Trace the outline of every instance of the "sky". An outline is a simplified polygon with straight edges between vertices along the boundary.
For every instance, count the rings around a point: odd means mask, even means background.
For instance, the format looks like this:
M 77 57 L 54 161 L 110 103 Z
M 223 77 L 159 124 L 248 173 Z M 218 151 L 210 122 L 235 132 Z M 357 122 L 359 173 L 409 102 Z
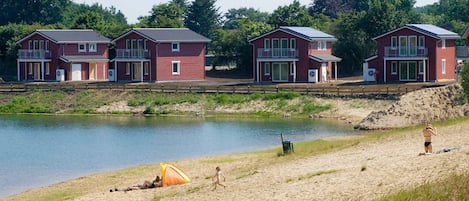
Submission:
M 147 16 L 153 5 L 158 5 L 162 3 L 166 3 L 171 0 L 72 0 L 73 2 L 80 3 L 90 4 L 98 3 L 105 7 L 109 7 L 114 6 L 116 9 L 121 11 L 127 18 L 128 23 L 132 24 L 138 22 L 137 18 L 140 16 Z M 257 9 L 263 12 L 268 12 L 270 13 L 280 6 L 284 6 L 292 3 L 294 0 L 217 0 L 215 5 L 221 9 L 218 11 L 225 12 L 232 8 L 240 8 L 244 7 Z M 435 3 L 439 0 L 416 0 L 416 5 L 417 7 Z M 299 0 L 300 3 L 307 6 L 311 4 L 312 0 Z

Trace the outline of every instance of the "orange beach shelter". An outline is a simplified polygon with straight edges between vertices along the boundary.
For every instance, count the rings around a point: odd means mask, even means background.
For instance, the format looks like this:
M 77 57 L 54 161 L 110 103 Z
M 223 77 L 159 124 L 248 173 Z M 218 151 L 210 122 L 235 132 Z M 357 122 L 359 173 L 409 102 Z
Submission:
M 190 180 L 188 176 L 181 170 L 173 165 L 164 163 L 160 163 L 160 167 L 162 175 L 162 181 L 163 187 L 172 185 L 183 184 L 190 182 Z

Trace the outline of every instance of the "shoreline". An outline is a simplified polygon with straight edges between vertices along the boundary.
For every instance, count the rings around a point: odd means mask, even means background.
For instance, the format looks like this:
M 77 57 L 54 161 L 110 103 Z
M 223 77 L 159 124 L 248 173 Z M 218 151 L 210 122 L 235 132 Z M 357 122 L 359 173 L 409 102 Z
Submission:
M 75 200 L 151 200 L 156 197 L 165 200 L 239 200 L 282 200 L 286 199 L 301 200 L 369 200 L 404 189 L 412 188 L 419 185 L 446 177 L 453 174 L 469 170 L 469 136 L 469 120 L 449 126 L 438 127 L 439 135 L 434 138 L 434 152 L 440 149 L 463 146 L 461 149 L 446 153 L 418 156 L 423 149 L 423 139 L 420 129 L 408 129 L 400 130 L 401 134 L 389 136 L 377 141 L 360 143 L 354 146 L 324 154 L 305 156 L 298 156 L 294 155 L 282 157 L 274 155 L 275 151 L 265 151 L 198 158 L 171 162 L 188 174 L 192 181 L 187 184 L 154 189 L 131 191 L 126 193 L 118 192 L 110 193 L 109 189 L 116 187 L 120 188 L 136 184 L 153 177 L 159 169 L 158 164 L 145 165 L 132 168 L 81 177 L 51 186 L 34 189 L 7 199 L 8 200 L 28 200 L 26 195 L 43 194 L 52 194 L 56 191 L 70 191 L 83 185 L 90 185 L 91 190 L 83 195 L 76 195 Z M 220 166 L 227 177 L 227 188 L 211 191 L 211 182 L 210 177 L 215 166 Z

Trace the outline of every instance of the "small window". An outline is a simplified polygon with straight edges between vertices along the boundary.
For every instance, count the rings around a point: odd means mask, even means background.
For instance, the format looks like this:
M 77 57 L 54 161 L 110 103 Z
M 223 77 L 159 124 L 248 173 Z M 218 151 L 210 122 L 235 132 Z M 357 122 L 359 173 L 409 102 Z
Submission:
M 146 62 L 144 64 L 144 75 L 148 75 L 149 73 L 149 64 L 150 63 Z
M 424 49 L 425 47 L 425 37 L 423 36 L 419 36 L 418 43 L 419 49 Z
M 180 61 L 172 61 L 172 74 L 175 75 L 179 75 L 180 73 Z
M 45 73 L 46 75 L 50 75 L 50 63 L 45 63 Z
M 49 41 L 45 41 L 45 51 L 48 52 L 49 52 Z
M 442 39 L 441 43 L 442 41 L 441 45 L 442 43 L 442 49 L 446 49 L 446 40 L 444 39 Z
M 86 45 L 84 44 L 78 44 L 78 51 L 81 52 L 86 52 Z
M 318 50 L 326 50 L 327 49 L 327 45 L 326 41 L 318 41 Z
M 424 62 L 419 62 L 419 74 L 424 74 Z
M 442 63 L 442 68 L 440 69 L 442 69 L 441 73 L 442 71 L 442 74 L 446 74 L 446 59 L 442 59 L 441 61 L 442 61 L 441 65 Z
M 146 38 L 144 41 L 144 50 L 147 51 L 148 51 L 148 41 Z
M 396 75 L 397 73 L 397 67 L 398 69 L 397 64 L 397 62 L 393 61 L 391 65 L 391 73 L 392 75 Z
M 131 63 L 127 62 L 129 63 L 126 63 L 126 69 L 125 73 L 126 75 L 130 75 Z
M 294 75 L 295 71 L 295 67 L 294 63 L 291 63 L 290 66 L 290 75 Z
M 271 71 L 270 67 L 270 63 L 265 63 L 264 66 L 264 75 L 270 75 L 270 71 Z
M 394 36 L 392 37 L 391 38 L 391 48 L 393 49 L 397 49 L 397 38 L 398 37 Z
M 270 39 L 266 38 L 265 40 L 264 38 L 264 49 L 270 49 L 271 48 L 270 43 Z
M 180 50 L 180 46 L 179 48 L 180 44 L 178 43 L 172 43 L 172 51 L 175 52 L 179 52 Z
M 295 49 L 296 47 L 296 41 L 293 37 L 291 40 L 290 38 L 290 47 L 291 49 Z
M 89 46 L 89 52 L 96 52 L 97 51 L 97 47 L 96 43 L 90 43 Z

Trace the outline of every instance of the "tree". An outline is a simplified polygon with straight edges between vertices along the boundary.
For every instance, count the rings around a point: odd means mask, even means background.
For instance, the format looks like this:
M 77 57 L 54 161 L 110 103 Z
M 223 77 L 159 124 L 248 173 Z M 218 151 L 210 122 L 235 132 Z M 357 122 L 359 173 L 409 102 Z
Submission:
M 225 20 L 223 24 L 223 28 L 228 29 L 237 29 L 239 28 L 239 24 L 242 19 L 249 19 L 254 22 L 260 22 L 267 23 L 269 18 L 269 13 L 265 12 L 260 12 L 260 11 L 253 8 L 241 8 L 237 9 L 229 9 L 225 15 L 224 14 Z
M 218 12 L 218 8 L 215 7 L 216 0 L 194 0 L 188 9 L 187 17 L 185 20 L 185 26 L 190 29 L 208 38 L 212 38 L 215 34 L 215 30 L 219 27 L 220 18 L 220 14 Z
M 313 22 L 312 18 L 311 17 L 308 13 L 306 6 L 301 6 L 298 0 L 294 0 L 290 5 L 278 7 L 272 14 L 269 20 L 269 24 L 276 26 L 274 27 L 285 26 L 301 26 L 308 27 L 312 26 Z
M 71 0 L 2 0 L 2 3 L 0 3 L 0 25 L 5 25 L 9 23 L 18 23 L 31 24 L 35 22 L 45 24 L 53 24 L 59 22 L 62 18 L 62 13 L 61 11 L 71 4 Z
M 144 17 L 140 17 L 139 20 L 140 20 L 139 25 L 140 27 L 144 27 L 167 28 L 179 28 L 183 27 L 183 15 L 184 11 L 182 7 L 176 3 L 172 2 L 170 3 L 166 3 L 155 6 L 152 9 L 150 16 Z
M 340 13 L 343 13 L 355 11 L 364 11 L 368 10 L 368 6 L 367 1 L 361 0 L 312 0 L 312 2 L 310 5 L 309 9 L 309 13 L 310 15 L 319 14 L 323 14 L 329 17 L 334 19 L 337 18 Z
M 461 74 L 461 85 L 463 88 L 464 93 L 466 97 L 466 99 L 469 99 L 469 62 L 465 62 L 465 63 L 462 69 Z

